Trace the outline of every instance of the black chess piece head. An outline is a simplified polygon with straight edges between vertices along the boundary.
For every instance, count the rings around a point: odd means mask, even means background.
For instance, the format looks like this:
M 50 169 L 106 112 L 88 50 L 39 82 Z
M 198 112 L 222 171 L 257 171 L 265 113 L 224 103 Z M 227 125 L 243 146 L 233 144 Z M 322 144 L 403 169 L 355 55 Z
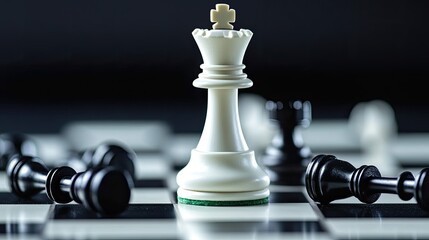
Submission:
M 305 144 L 299 127 L 307 128 L 311 121 L 311 105 L 309 101 L 303 101 L 295 100 L 284 103 L 280 101 L 267 101 L 266 108 L 270 115 L 271 120 L 278 125 L 279 131 L 274 137 L 270 145 L 266 149 L 260 160 L 264 165 L 272 183 L 283 185 L 303 185 L 305 168 L 313 155 L 309 147 Z
M 374 166 L 370 166 L 364 165 L 358 168 L 356 168 L 348 162 L 338 159 L 332 155 L 327 155 L 321 154 L 314 157 L 311 161 L 306 170 L 305 177 L 306 188 L 310 197 L 315 201 L 325 204 L 337 199 L 341 199 L 353 196 L 357 197 L 361 202 L 368 203 L 374 203 L 381 195 L 379 192 L 371 191 L 368 187 L 366 180 L 370 178 L 377 178 L 381 177 L 379 170 Z
M 70 195 L 76 202 L 81 203 L 87 208 L 104 215 L 116 215 L 124 211 L 128 206 L 131 195 L 131 190 L 133 187 L 133 181 L 129 172 L 111 166 L 101 168 L 101 167 L 92 168 L 84 172 L 78 173 L 71 178 L 71 186 Z
M 6 171 L 8 178 L 11 191 L 16 195 L 20 197 L 27 198 L 31 197 L 45 189 L 44 176 L 48 173 L 48 169 L 40 158 L 31 156 L 21 155 L 16 154 L 10 158 L 7 164 Z
M 296 126 L 300 126 L 307 127 L 309 126 L 312 120 L 312 114 L 311 103 L 308 101 L 294 100 L 284 101 L 286 102 L 280 101 L 274 101 L 270 100 L 266 102 L 266 108 L 269 112 L 270 118 L 279 122 L 281 128 L 286 129 L 284 128 L 288 128 L 291 130 L 295 129 Z
M 129 172 L 133 179 L 135 178 L 135 169 L 136 155 L 134 151 L 129 148 L 125 145 L 118 142 L 112 141 L 106 141 L 93 149 L 89 149 L 84 152 L 82 156 L 82 161 L 86 164 L 87 168 L 96 168 L 101 167 L 112 166 Z
M 429 211 L 429 168 L 425 168 L 420 171 L 420 172 L 415 182 L 415 191 L 414 196 L 419 206 L 427 211 Z

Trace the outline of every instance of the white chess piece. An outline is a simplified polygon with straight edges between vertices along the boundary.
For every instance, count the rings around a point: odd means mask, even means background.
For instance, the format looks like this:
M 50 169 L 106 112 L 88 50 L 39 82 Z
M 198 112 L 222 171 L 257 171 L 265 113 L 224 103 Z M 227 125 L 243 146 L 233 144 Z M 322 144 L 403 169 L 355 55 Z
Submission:
M 263 97 L 259 95 L 249 93 L 239 94 L 239 113 L 241 121 L 243 132 L 246 140 L 250 148 L 254 150 L 258 160 L 265 150 L 270 144 L 280 129 L 277 123 L 271 119 L 270 114 L 266 106 L 268 101 Z
M 225 4 L 216 4 L 216 11 L 211 11 L 211 19 L 219 24 L 213 24 L 214 29 L 210 30 L 204 29 L 195 29 L 192 34 L 200 50 L 204 62 L 200 67 L 204 70 L 193 83 L 195 87 L 208 89 L 208 99 L 206 119 L 202 134 L 196 148 L 192 150 L 189 162 L 177 175 L 176 180 L 179 187 L 177 192 L 179 202 L 200 205 L 210 205 L 235 204 L 240 205 L 244 201 L 246 205 L 266 203 L 270 193 L 268 187 L 270 183 L 269 177 L 256 161 L 255 152 L 249 148 L 245 140 L 240 123 L 238 107 L 238 89 L 251 87 L 253 83 L 242 70 L 246 67 L 242 63 L 245 51 L 253 34 L 250 30 L 242 29 L 238 31 L 230 29 L 229 22 L 235 22 L 235 11 L 230 11 L 229 6 Z
M 393 143 L 397 136 L 397 126 L 395 114 L 393 108 L 386 101 L 380 100 L 373 100 L 371 101 L 358 103 L 352 110 L 349 118 L 349 122 L 353 135 L 357 137 L 364 153 L 364 162 L 368 165 L 374 165 L 385 175 L 393 175 L 398 173 L 398 164 L 394 158 L 391 148 Z

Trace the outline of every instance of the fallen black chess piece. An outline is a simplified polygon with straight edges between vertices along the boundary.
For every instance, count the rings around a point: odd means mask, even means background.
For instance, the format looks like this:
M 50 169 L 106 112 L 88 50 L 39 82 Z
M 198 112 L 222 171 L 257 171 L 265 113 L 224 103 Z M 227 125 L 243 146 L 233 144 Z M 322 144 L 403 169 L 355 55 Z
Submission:
M 332 155 L 325 155 L 321 154 L 314 157 L 307 167 L 305 175 L 305 181 L 306 189 L 310 197 L 316 202 L 323 204 L 327 204 L 335 200 L 347 198 L 353 196 L 360 200 L 361 202 L 370 204 L 376 202 L 382 193 L 386 193 L 397 194 L 401 200 L 408 201 L 414 197 L 418 205 L 424 210 L 429 211 L 429 168 L 423 168 L 416 178 L 408 171 L 402 172 L 399 177 L 393 178 L 382 177 L 377 167 L 370 165 L 366 165 L 356 168 L 348 162 L 338 159 Z
M 67 160 L 68 165 L 74 169 L 78 168 L 82 171 L 88 170 L 91 168 L 95 168 L 111 166 L 128 171 L 134 179 L 135 177 L 135 168 L 134 163 L 136 160 L 136 154 L 131 148 L 117 141 L 104 141 L 94 148 L 90 148 L 80 153 L 73 153 Z M 18 133 L 4 133 L 0 135 L 0 170 L 5 170 L 7 163 L 11 157 L 17 154 L 29 156 L 39 156 L 36 142 L 29 135 Z
M 128 208 L 133 182 L 129 172 L 110 166 L 102 168 L 92 168 L 84 172 L 77 173 L 73 168 L 66 166 L 57 167 L 50 170 L 47 168 L 40 158 L 32 156 L 24 156 L 18 154 L 10 158 L 6 168 L 6 171 L 11 189 L 13 193 L 20 197 L 27 198 L 31 197 L 40 192 L 45 190 L 48 197 L 55 203 L 68 203 L 74 200 L 76 203 L 81 204 L 90 210 L 103 215 L 118 215 Z

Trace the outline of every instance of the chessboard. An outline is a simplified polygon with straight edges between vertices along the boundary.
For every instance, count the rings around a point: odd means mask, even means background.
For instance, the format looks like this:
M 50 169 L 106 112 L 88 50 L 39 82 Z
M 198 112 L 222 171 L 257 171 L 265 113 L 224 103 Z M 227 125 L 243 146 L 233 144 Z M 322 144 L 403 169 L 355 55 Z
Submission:
M 107 140 L 115 140 L 125 143 L 137 153 L 137 159 L 135 163 L 136 177 L 128 208 L 118 216 L 102 216 L 88 210 L 75 202 L 64 204 L 53 203 L 43 192 L 29 199 L 20 198 L 11 193 L 5 171 L 0 173 L 0 239 L 41 239 L 45 240 L 62 239 L 193 239 L 203 240 L 210 239 L 316 239 L 320 240 L 365 239 L 429 239 L 429 213 L 422 210 L 413 199 L 404 201 L 394 194 L 382 194 L 379 200 L 372 204 L 361 203 L 356 198 L 347 198 L 322 205 L 311 200 L 304 185 L 270 185 L 269 204 L 250 206 L 200 206 L 177 203 L 177 192 L 176 174 L 189 160 L 190 152 L 197 144 L 200 136 L 198 132 L 177 132 L 168 122 L 161 120 L 132 119 L 112 121 L 74 121 L 67 124 L 57 133 L 34 133 L 28 134 L 36 141 L 40 157 L 51 167 L 66 165 L 69 151 L 81 151 Z M 304 142 L 316 153 L 336 154 L 339 158 L 352 162 L 356 166 L 369 163 L 364 159 L 369 156 L 378 156 L 368 153 L 349 129 L 347 121 L 313 119 L 311 124 L 303 131 Z M 420 135 L 399 135 L 394 143 L 396 154 L 401 157 L 407 156 L 416 161 L 403 164 L 396 171 L 410 170 L 415 174 L 424 164 L 424 143 L 429 140 L 425 134 Z M 382 165 L 376 162 L 384 176 L 395 172 L 383 173 L 386 162 Z M 331 141 L 322 141 L 323 135 L 329 133 Z M 250 147 L 254 143 L 251 135 L 247 135 Z M 243 132 L 250 131 L 243 121 Z M 243 100 L 243 106 L 247 103 Z

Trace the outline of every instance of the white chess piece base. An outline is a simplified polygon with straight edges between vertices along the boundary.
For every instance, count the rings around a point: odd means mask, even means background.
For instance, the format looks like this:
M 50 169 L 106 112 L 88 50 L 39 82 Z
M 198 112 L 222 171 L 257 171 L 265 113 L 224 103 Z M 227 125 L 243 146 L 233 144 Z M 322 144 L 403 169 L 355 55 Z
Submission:
M 254 156 L 254 151 L 234 152 L 202 152 L 194 149 L 191 154 L 191 158 L 187 166 L 178 173 L 177 178 L 179 186 L 178 193 L 179 198 L 194 201 L 251 201 L 256 200 L 266 202 L 270 193 L 267 187 L 268 177 L 258 164 Z M 217 202 L 216 205 L 222 205 Z

